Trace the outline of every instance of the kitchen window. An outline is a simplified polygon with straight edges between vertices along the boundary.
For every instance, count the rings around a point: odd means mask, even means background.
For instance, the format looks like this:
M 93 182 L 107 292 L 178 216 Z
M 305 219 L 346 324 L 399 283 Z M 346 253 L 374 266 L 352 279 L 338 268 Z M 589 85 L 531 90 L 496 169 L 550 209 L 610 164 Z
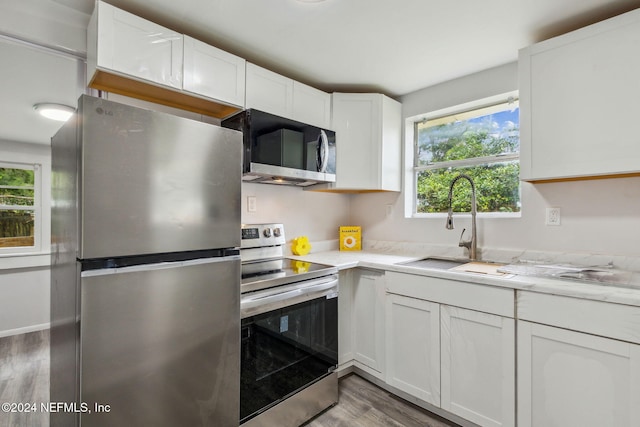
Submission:
M 16 163 L 0 162 L 0 254 L 5 253 L 31 252 L 38 249 L 40 245 L 39 238 L 40 234 L 41 210 L 39 201 L 40 195 L 40 166 Z
M 518 101 L 512 95 L 503 100 L 471 108 L 450 109 L 421 117 L 413 123 L 414 149 L 413 175 L 414 179 L 414 215 L 430 214 L 447 212 L 449 186 L 453 178 L 461 173 L 469 175 L 476 184 L 478 213 L 519 213 L 521 208 L 519 178 L 519 114 Z M 469 212 L 471 186 L 465 181 L 461 181 L 454 192 L 452 205 L 454 212 Z

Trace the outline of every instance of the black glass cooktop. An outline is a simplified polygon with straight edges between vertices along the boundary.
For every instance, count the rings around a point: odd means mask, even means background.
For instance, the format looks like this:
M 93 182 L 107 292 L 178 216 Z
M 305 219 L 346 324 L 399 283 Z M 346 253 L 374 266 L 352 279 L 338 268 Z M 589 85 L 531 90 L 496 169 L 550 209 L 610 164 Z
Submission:
M 243 293 L 271 287 L 329 275 L 337 273 L 337 268 L 327 265 L 285 258 L 277 258 L 279 259 L 266 260 L 242 264 L 242 269 L 241 292 Z

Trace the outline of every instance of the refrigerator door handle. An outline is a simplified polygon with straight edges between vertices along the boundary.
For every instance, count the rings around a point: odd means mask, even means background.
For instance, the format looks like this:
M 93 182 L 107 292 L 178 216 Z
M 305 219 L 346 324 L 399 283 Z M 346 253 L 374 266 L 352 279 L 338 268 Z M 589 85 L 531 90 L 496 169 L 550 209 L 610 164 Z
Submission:
M 232 256 L 201 258 L 191 260 L 163 262 L 123 267 L 109 268 L 82 271 L 81 277 L 89 277 L 113 274 L 129 273 L 134 272 L 158 270 L 185 266 L 234 261 L 240 261 L 240 255 L 232 255 Z

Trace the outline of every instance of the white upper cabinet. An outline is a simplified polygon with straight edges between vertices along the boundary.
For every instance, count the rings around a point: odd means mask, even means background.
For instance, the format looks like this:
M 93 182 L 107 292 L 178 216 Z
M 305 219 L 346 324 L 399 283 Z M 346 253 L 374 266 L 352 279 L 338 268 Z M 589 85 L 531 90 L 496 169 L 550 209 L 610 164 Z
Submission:
M 523 49 L 519 53 L 521 148 L 521 180 L 545 180 L 607 176 L 640 173 L 640 135 L 637 130 L 640 93 L 640 8 L 633 11 Z
M 252 108 L 283 117 L 292 118 L 293 112 L 293 80 L 251 63 L 247 63 L 246 70 L 246 108 Z
M 252 108 L 329 130 L 331 122 L 331 95 L 309 86 L 251 63 L 247 63 L 246 88 L 246 108 Z
M 117 8 L 107 3 L 97 1 L 87 29 L 87 70 L 88 86 L 97 89 L 218 118 L 224 118 L 239 110 L 244 104 L 244 60 L 235 56 Z
M 184 35 L 184 90 L 213 99 L 240 106 L 244 106 L 245 96 L 245 69 L 246 63 L 244 59 L 192 38 Z
M 328 188 L 336 190 L 361 191 L 375 190 L 382 191 L 401 191 L 401 103 L 380 94 L 333 93 L 332 98 L 332 127 L 336 134 L 336 183 Z
M 89 79 L 93 76 L 96 69 L 104 69 L 165 86 L 182 89 L 183 51 L 183 35 L 102 2 L 97 2 L 95 11 L 88 29 L 89 37 L 88 55 Z
M 322 128 L 327 129 L 331 129 L 331 94 L 322 91 L 294 80 L 293 85 L 293 118 L 298 121 L 316 126 Z

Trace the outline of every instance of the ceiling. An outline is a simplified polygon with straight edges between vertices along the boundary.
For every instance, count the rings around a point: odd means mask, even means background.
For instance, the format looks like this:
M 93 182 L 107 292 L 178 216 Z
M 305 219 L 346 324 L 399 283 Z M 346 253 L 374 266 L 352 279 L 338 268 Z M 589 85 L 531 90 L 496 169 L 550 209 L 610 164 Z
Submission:
M 516 60 L 519 48 L 639 7 L 640 0 L 328 0 L 321 2 L 307 3 L 293 0 L 106 0 L 111 4 L 231 52 L 259 65 L 327 91 L 376 91 L 396 98 L 416 90 Z M 31 105 L 35 102 L 50 101 L 76 104 L 78 71 L 73 57 L 51 54 L 20 52 L 25 48 L 0 38 L 0 57 L 2 61 L 0 84 L 0 139 L 46 143 L 59 124 L 43 124 L 34 120 Z M 92 0 L 23 0 L 16 2 L 1 0 L 0 33 L 49 45 L 82 57 L 85 53 L 84 31 L 94 4 Z M 29 3 L 33 5 L 31 11 L 22 10 L 10 20 L 7 10 Z M 41 25 L 30 15 L 37 15 L 46 25 Z M 63 19 L 67 11 L 74 19 Z M 53 75 L 69 81 L 52 80 Z M 46 8 L 55 9 L 55 14 L 47 13 Z

